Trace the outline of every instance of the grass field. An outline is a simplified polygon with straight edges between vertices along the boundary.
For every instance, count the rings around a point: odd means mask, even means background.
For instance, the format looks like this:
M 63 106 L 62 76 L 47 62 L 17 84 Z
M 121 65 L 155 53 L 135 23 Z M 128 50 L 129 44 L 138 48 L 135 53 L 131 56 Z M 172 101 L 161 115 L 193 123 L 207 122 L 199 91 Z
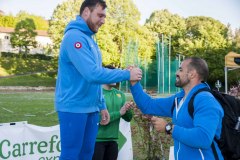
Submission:
M 54 109 L 54 92 L 39 92 L 37 91 L 25 92 L 3 91 L 0 91 L 0 123 L 14 122 L 21 121 L 28 121 L 28 123 L 41 126 L 50 126 L 58 124 L 58 121 L 57 114 Z M 127 99 L 131 99 L 131 96 L 127 96 Z
M 55 86 L 56 81 L 55 78 L 50 77 L 46 77 L 40 76 L 36 74 L 32 74 L 34 75 L 25 75 L 15 76 L 7 78 L 4 78 L 0 77 L 0 82 L 1 86 L 34 86 L 32 87 L 41 86 L 51 87 Z
M 54 97 L 54 93 L 52 92 L 0 92 L 0 123 L 12 122 L 23 121 L 28 121 L 28 123 L 37 125 L 42 126 L 50 126 L 58 124 L 57 114 L 55 113 L 54 109 L 54 105 L 53 101 Z

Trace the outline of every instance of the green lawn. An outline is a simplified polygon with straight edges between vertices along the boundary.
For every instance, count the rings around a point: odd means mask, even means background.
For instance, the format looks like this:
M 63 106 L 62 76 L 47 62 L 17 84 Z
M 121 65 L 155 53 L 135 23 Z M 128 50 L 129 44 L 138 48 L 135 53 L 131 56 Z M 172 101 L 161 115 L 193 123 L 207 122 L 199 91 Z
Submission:
M 56 81 L 55 78 L 49 77 L 40 76 L 36 74 L 34 75 L 25 75 L 15 76 L 7 78 L 0 77 L 0 86 L 33 86 L 31 87 L 42 86 L 51 87 L 55 86 Z
M 0 123 L 12 122 L 21 121 L 28 121 L 28 123 L 37 125 L 42 126 L 50 126 L 58 124 L 57 114 L 55 113 L 54 108 L 53 97 L 54 99 L 54 93 L 52 92 L 0 92 Z

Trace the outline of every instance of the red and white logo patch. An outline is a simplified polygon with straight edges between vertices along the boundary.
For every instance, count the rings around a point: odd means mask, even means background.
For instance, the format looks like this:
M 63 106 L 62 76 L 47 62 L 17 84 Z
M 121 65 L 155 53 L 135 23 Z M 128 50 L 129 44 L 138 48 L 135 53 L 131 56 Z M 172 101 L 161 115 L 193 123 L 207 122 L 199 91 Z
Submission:
M 75 48 L 80 49 L 82 46 L 83 45 L 79 42 L 76 42 L 75 44 Z

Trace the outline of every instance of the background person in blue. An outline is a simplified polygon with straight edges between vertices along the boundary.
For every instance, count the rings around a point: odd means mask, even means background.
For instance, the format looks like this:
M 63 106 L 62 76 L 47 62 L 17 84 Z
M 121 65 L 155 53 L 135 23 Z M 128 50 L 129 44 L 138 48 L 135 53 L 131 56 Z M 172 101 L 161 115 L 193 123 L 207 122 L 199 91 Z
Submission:
M 142 71 L 138 68 L 132 68 L 131 70 L 109 69 L 102 67 L 102 59 L 100 50 L 92 37 L 105 22 L 106 12 L 106 3 L 102 0 L 85 0 L 80 7 L 80 16 L 76 16 L 76 20 L 70 22 L 66 27 L 60 50 L 58 66 L 58 74 L 55 93 L 55 107 L 59 118 L 61 142 L 61 151 L 60 160 L 91 160 L 94 150 L 95 140 L 97 135 L 99 120 L 99 110 L 102 118 L 100 122 L 102 125 L 106 125 L 109 121 L 109 115 L 102 94 L 102 89 L 101 84 L 105 84 L 118 82 L 126 80 L 140 80 L 142 76 Z
M 180 92 L 168 97 L 152 99 L 152 98 L 144 92 L 139 82 L 131 82 L 131 86 L 130 88 L 134 99 L 137 105 L 144 114 L 148 114 L 157 116 L 172 117 L 172 124 L 168 124 L 163 118 L 153 117 L 151 119 L 155 129 L 159 131 L 167 131 L 168 134 L 171 134 L 174 141 L 174 154 L 175 160 L 211 160 L 215 159 L 211 146 L 214 137 L 219 138 L 221 133 L 221 128 L 223 113 L 222 107 L 220 105 L 210 92 L 204 91 L 197 94 L 194 100 L 194 119 L 191 118 L 188 112 L 188 103 L 194 92 L 201 88 L 208 87 L 206 83 L 201 82 L 206 81 L 209 73 L 207 63 L 203 59 L 192 57 L 184 60 L 181 64 L 176 74 L 176 79 L 175 86 L 183 88 Z M 219 159 L 222 160 L 223 158 L 217 144 L 214 141 L 214 143 Z M 173 116 L 171 110 L 174 103 L 175 105 Z

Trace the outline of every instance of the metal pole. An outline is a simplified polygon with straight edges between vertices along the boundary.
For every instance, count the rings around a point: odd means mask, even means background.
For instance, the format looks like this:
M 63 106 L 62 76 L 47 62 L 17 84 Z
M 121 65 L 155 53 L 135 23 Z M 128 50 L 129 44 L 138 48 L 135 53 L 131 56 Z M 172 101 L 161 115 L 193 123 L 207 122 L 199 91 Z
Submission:
M 147 69 L 146 65 L 147 67 L 146 62 L 146 56 L 145 54 L 144 65 L 144 74 L 145 72 L 144 77 L 144 89 L 146 89 L 146 78 L 147 71 L 146 67 Z
M 122 37 L 122 47 L 120 61 L 120 66 L 123 67 L 122 64 L 123 66 L 122 62 L 123 64 L 122 60 L 123 61 L 124 48 L 123 50 L 124 46 L 123 43 L 124 45 L 124 37 Z M 122 90 L 122 82 L 120 82 L 119 85 L 119 90 Z M 126 66 L 125 65 L 125 67 L 126 67 Z
M 181 60 L 180 54 L 176 54 L 178 55 L 178 65 L 180 68 Z
M 130 47 L 131 47 L 130 44 L 131 46 L 131 41 L 129 41 L 128 46 L 128 55 L 127 53 L 128 57 L 125 56 L 126 60 L 126 62 L 125 60 L 127 67 L 129 64 L 129 54 L 131 54 Z M 128 91 L 128 81 L 126 81 L 126 86 L 125 87 L 127 93 Z
M 227 84 L 228 84 L 227 80 L 228 81 L 227 75 L 228 69 L 227 67 L 224 67 L 225 75 L 225 92 L 227 95 L 228 88 Z
M 135 62 L 134 62 L 137 67 L 141 67 L 139 66 L 138 57 L 138 39 L 134 44 L 133 42 L 134 46 L 135 60 Z
M 169 95 L 171 91 L 171 34 L 169 37 L 169 81 L 168 79 L 169 83 L 168 85 L 169 85 L 168 89 L 169 91 Z
M 157 52 L 157 56 L 158 60 L 157 58 L 158 64 L 157 62 L 158 66 L 158 70 L 157 74 L 158 78 L 158 93 L 160 93 L 160 52 L 159 54 L 160 50 L 160 45 L 159 47 L 160 43 L 160 40 L 158 40 L 158 42 L 157 46 L 158 44 L 157 48 L 158 46 Z
M 164 81 L 164 34 L 162 34 L 162 81 L 163 93 L 165 93 L 165 89 L 164 86 L 165 82 Z

